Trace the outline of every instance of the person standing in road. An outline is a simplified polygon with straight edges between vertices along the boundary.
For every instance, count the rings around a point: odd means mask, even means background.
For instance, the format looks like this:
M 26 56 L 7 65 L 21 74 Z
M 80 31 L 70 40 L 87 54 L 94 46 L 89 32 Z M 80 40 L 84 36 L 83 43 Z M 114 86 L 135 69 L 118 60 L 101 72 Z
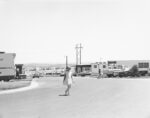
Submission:
M 67 86 L 67 90 L 66 88 L 65 93 L 66 96 L 70 95 L 70 91 L 73 79 L 71 69 L 70 67 L 66 67 L 66 71 L 64 77 L 63 84 Z

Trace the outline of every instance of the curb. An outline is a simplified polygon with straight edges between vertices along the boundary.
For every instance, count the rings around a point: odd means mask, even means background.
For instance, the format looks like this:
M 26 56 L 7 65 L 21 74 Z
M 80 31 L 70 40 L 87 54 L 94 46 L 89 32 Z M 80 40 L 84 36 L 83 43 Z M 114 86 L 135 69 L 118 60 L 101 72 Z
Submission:
M 30 90 L 35 88 L 38 87 L 38 83 L 34 80 L 32 80 L 31 84 L 29 86 L 15 89 L 7 90 L 2 91 L 1 90 L 0 95 L 3 94 L 7 94 L 19 92 Z

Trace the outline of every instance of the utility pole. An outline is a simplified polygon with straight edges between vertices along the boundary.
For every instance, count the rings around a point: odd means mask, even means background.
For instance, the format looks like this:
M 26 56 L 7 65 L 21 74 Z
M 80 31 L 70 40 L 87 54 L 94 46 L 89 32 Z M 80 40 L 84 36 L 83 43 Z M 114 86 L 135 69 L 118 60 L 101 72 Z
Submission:
M 101 69 L 100 73 L 102 79 L 103 77 L 103 63 L 102 58 L 100 58 Z
M 81 63 L 81 49 L 84 47 L 81 46 L 81 42 L 80 44 L 80 48 L 79 46 L 80 50 L 80 65 Z
M 81 52 L 82 47 L 83 48 L 81 44 L 80 43 L 79 47 L 77 43 L 75 48 L 76 50 L 76 65 L 81 64 L 81 55 L 82 57 Z
M 66 69 L 68 66 L 68 56 L 66 56 Z
M 78 65 L 78 44 L 77 43 L 75 48 L 76 50 L 76 65 Z

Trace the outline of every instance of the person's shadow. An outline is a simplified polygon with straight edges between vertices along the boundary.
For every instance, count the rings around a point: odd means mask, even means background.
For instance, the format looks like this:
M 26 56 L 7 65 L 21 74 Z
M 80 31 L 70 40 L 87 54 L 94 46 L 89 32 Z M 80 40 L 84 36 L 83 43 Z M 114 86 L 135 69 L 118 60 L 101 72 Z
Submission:
M 61 96 L 68 96 L 70 95 L 63 94 L 58 95 Z

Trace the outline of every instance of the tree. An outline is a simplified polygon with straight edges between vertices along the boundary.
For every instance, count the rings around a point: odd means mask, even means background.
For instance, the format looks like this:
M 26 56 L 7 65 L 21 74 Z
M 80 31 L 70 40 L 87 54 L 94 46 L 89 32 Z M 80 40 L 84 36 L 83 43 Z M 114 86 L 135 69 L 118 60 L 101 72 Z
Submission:
M 139 73 L 137 65 L 134 65 L 129 71 L 130 76 L 135 77 L 139 76 Z

